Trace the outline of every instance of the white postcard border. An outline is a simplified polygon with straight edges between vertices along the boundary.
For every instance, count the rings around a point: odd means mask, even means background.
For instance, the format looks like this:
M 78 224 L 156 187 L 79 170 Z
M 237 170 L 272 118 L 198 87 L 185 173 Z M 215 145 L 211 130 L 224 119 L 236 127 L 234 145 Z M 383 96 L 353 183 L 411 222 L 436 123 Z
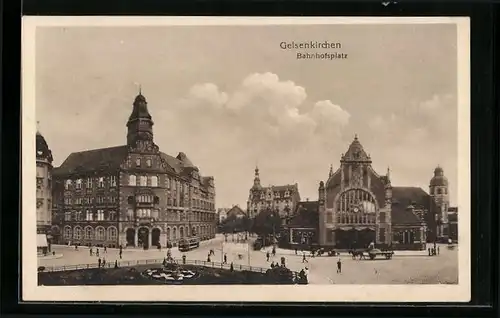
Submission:
M 350 301 L 377 302 L 468 302 L 471 296 L 470 224 L 470 18 L 462 17 L 370 17 L 343 18 L 321 17 L 307 18 L 285 17 L 279 18 L 241 17 L 72 17 L 24 16 L 22 27 L 22 182 L 22 301 L 110 301 L 114 302 L 129 301 L 171 302 L 176 301 L 219 301 L 242 302 L 254 301 L 265 302 L 295 302 L 299 301 L 320 302 Z M 37 286 L 36 226 L 35 135 L 36 131 L 35 104 L 35 33 L 37 26 L 123 26 L 215 25 L 354 24 L 441 24 L 443 23 L 457 25 L 458 78 L 458 169 L 459 173 L 458 206 L 460 212 L 458 225 L 459 239 L 459 283 L 455 285 L 297 285 L 278 286 L 274 285 L 258 286 L 254 285 L 184 286 Z

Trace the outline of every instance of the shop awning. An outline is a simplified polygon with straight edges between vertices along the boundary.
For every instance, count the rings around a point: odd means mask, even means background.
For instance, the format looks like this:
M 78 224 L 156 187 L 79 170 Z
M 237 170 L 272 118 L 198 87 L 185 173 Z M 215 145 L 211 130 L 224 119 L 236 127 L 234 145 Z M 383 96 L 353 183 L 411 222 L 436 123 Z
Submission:
M 46 235 L 44 234 L 37 234 L 37 247 L 48 247 Z

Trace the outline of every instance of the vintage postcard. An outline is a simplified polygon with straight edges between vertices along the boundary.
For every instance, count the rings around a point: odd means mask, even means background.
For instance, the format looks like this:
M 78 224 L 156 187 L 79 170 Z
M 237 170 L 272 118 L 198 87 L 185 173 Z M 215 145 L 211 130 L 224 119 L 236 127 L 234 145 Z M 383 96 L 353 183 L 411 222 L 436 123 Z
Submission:
M 344 301 L 433 302 L 468 301 L 470 297 L 470 238 L 469 85 L 469 18 L 325 18 L 153 17 L 23 17 L 22 48 L 22 173 L 23 179 L 22 244 L 22 296 L 24 301 L 286 301 Z

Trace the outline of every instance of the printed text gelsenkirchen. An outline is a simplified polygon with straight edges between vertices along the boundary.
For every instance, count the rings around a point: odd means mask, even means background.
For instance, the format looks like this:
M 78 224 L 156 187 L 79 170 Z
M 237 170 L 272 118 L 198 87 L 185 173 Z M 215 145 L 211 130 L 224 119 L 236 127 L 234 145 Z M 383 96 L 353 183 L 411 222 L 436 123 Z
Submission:
M 308 52 L 303 51 L 296 53 L 296 59 L 311 60 L 328 60 L 347 59 L 349 54 L 336 51 L 332 52 L 325 52 L 325 49 L 332 49 L 341 50 L 343 45 L 339 42 L 323 41 L 313 41 L 297 42 L 293 41 L 291 42 L 280 42 L 280 48 L 284 50 L 312 50 Z M 324 52 L 317 52 L 318 49 L 322 50 Z

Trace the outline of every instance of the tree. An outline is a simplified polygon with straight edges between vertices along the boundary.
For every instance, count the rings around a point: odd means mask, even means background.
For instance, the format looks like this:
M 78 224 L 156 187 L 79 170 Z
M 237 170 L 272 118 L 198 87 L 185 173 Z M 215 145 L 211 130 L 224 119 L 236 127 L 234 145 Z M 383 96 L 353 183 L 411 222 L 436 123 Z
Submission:
M 269 208 L 262 211 L 255 217 L 253 224 L 253 231 L 259 235 L 265 237 L 271 234 L 276 234 L 280 232 L 282 224 L 281 219 L 278 212 L 272 210 Z

